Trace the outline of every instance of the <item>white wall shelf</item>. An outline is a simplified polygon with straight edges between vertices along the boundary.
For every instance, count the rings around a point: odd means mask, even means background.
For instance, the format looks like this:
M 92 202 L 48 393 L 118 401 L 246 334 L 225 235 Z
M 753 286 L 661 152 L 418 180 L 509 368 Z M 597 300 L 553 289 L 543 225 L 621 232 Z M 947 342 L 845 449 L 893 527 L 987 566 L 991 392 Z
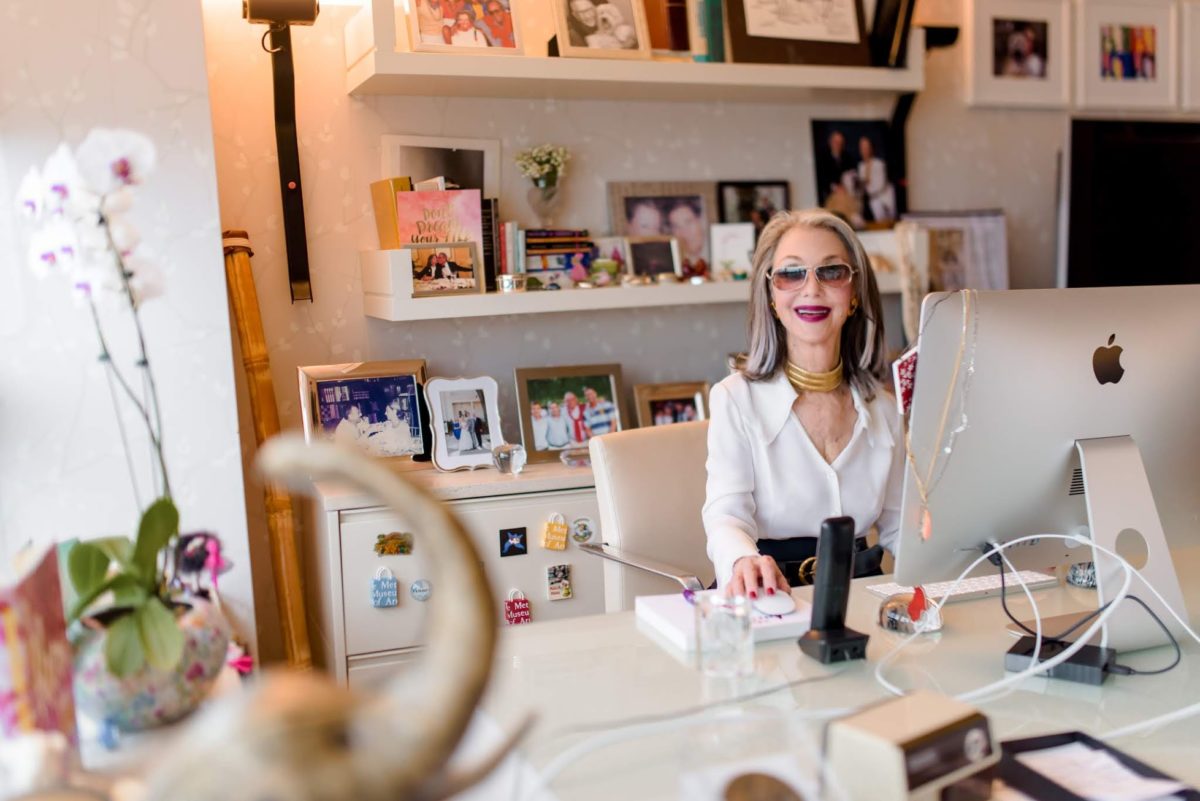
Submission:
M 383 94 L 425 96 L 685 101 L 780 102 L 823 100 L 864 100 L 873 95 L 919 92 L 924 86 L 924 30 L 912 29 L 906 69 L 809 65 L 768 65 L 610 59 L 552 58 L 541 56 L 487 56 L 397 51 L 396 44 L 396 10 L 388 0 L 375 0 L 349 22 L 346 28 L 347 88 L 351 94 Z
M 698 285 L 678 284 L 631 287 L 531 291 L 516 293 L 495 293 L 412 298 L 411 264 L 404 250 L 386 251 L 364 251 L 360 255 L 364 296 L 364 311 L 367 316 L 389 321 L 408 321 L 601 310 L 723 303 L 746 303 L 749 298 L 749 281 L 714 282 Z M 877 277 L 881 293 L 899 293 L 899 276 L 893 273 L 878 273 Z

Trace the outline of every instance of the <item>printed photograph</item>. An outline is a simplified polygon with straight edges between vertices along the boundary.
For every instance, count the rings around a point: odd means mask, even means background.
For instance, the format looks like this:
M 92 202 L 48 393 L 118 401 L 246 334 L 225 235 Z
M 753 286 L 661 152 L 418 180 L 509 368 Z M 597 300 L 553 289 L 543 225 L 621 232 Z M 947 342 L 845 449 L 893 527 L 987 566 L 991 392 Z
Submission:
M 563 5 L 570 47 L 606 50 L 638 50 L 641 45 L 638 35 L 634 9 L 632 0 L 610 0 L 598 2 L 591 0 L 559 0 Z
M 706 420 L 706 406 L 709 387 L 706 382 L 677 382 L 673 383 L 641 384 L 635 385 L 634 392 L 637 410 L 637 420 L 639 427 L 660 426 Z
M 667 400 L 650 400 L 650 409 L 652 416 L 652 422 L 654 426 L 668 425 L 676 423 L 691 422 L 702 419 L 696 405 L 695 398 L 682 398 Z
M 1156 39 L 1157 30 L 1154 26 L 1110 25 L 1100 25 L 1100 75 L 1102 79 L 1113 81 L 1157 81 L 1156 62 L 1157 58 Z
M 416 378 L 409 375 L 317 382 L 315 389 L 320 438 L 340 444 L 358 448 L 373 456 L 386 457 L 423 454 L 423 447 Z
M 414 50 L 435 51 L 474 49 L 486 52 L 519 53 L 518 31 L 509 0 L 478 0 L 463 3 L 456 0 L 413 0 L 410 26 L 412 30 Z
M 477 293 L 482 291 L 483 285 L 480 279 L 476 245 L 472 243 L 458 243 L 411 247 L 413 276 L 413 297 Z
M 840 216 L 858 229 L 893 223 L 904 209 L 898 209 L 895 182 L 902 178 L 892 174 L 886 150 L 888 123 L 882 120 L 821 121 L 813 119 L 812 124 L 819 205 Z
M 1000 77 L 1046 79 L 1047 73 L 1049 23 L 1044 20 L 1025 20 L 993 18 L 993 76 Z
M 753 223 L 755 232 L 755 241 L 772 216 L 778 212 L 790 209 L 790 187 L 787 181 L 765 181 L 761 182 L 740 181 L 718 183 L 718 197 L 720 205 L 720 221 L 724 223 Z
M 571 566 L 567 564 L 547 566 L 547 587 L 549 600 L 560 600 L 572 598 L 573 593 L 571 583 Z
M 624 202 L 624 227 L 622 233 L 629 237 L 673 237 L 679 242 L 680 261 L 690 266 L 703 261 L 705 265 L 711 264 L 708 246 L 708 232 L 711 219 L 704 197 L 697 195 L 672 197 L 625 197 Z
M 530 416 L 534 451 L 558 450 L 585 445 L 593 437 L 620 429 L 619 411 L 614 401 L 617 389 L 611 375 L 596 375 L 555 378 L 531 379 L 527 382 Z
M 652 277 L 662 273 L 682 274 L 684 270 L 680 257 L 680 248 L 677 240 L 667 237 L 659 237 L 641 238 L 629 237 L 629 246 L 631 270 L 634 274 Z
M 441 419 L 448 451 L 450 455 L 467 455 L 490 453 L 492 449 L 491 436 L 487 420 L 485 395 L 483 391 L 478 389 L 444 391 L 440 393 Z

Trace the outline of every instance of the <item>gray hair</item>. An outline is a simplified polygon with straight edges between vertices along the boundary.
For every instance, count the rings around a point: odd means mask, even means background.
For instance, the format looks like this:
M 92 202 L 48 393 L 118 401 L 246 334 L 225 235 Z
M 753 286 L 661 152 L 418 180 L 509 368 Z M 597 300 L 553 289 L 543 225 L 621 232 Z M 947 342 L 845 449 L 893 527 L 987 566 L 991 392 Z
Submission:
M 824 229 L 836 234 L 845 246 L 855 273 L 854 286 L 860 312 L 848 318 L 841 332 L 841 352 L 845 379 L 867 401 L 873 399 L 885 369 L 885 350 L 881 302 L 877 282 L 862 244 L 846 221 L 823 209 L 781 212 L 773 216 L 760 235 L 753 259 L 748 330 L 749 336 L 749 353 L 738 361 L 737 368 L 748 380 L 757 381 L 772 378 L 787 360 L 786 328 L 772 312 L 768 274 L 781 238 L 789 231 L 796 228 Z

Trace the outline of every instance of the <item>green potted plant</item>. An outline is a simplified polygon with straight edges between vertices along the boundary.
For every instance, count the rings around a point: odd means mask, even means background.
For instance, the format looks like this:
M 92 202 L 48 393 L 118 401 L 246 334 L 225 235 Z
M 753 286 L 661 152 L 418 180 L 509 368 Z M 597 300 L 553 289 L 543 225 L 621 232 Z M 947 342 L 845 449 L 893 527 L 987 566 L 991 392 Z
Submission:
M 94 129 L 73 152 L 62 144 L 40 169 L 32 168 L 21 183 L 17 204 L 34 226 L 30 240 L 30 264 L 38 276 L 64 278 L 75 290 L 95 327 L 100 354 L 115 394 L 133 406 L 148 435 L 154 459 L 154 499 L 142 512 L 136 538 L 108 537 L 75 544 L 66 558 L 71 587 L 77 596 L 68 611 L 75 635 L 75 690 L 81 710 L 126 729 L 142 728 L 182 717 L 203 698 L 225 661 L 230 629 L 214 603 L 217 597 L 190 592 L 181 580 L 179 514 L 173 501 L 163 445 L 160 407 L 140 313 L 143 303 L 162 293 L 161 273 L 138 252 L 138 235 L 128 215 L 135 187 L 153 168 L 156 153 L 149 139 L 133 131 Z M 136 337 L 133 373 L 119 365 L 110 346 L 98 304 L 109 302 L 130 315 Z M 221 556 L 214 536 L 200 535 L 201 563 L 211 565 L 214 589 Z M 141 498 L 131 448 L 115 409 L 135 498 Z

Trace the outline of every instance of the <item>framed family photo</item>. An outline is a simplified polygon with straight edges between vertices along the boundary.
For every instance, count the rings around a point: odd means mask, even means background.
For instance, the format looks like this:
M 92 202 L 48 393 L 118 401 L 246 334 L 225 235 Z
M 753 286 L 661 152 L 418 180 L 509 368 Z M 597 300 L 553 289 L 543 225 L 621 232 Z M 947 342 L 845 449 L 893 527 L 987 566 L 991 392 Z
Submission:
M 647 427 L 702 420 L 707 419 L 707 399 L 709 387 L 706 382 L 689 382 L 685 383 L 636 384 L 634 390 L 638 427 Z
M 611 226 L 614 234 L 631 238 L 644 237 L 673 237 L 677 240 L 681 265 L 686 269 L 697 267 L 702 260 L 705 266 L 712 265 L 709 249 L 709 226 L 718 220 L 716 185 L 710 182 L 616 182 L 607 184 Z
M 1077 0 L 1076 43 L 1076 77 L 1078 105 L 1085 108 L 1170 108 L 1178 103 L 1178 57 L 1176 49 L 1178 7 L 1174 0 Z
M 566 57 L 607 58 L 651 58 L 651 48 L 644 7 L 641 0 L 550 0 L 555 26 L 559 55 Z
M 591 437 L 624 429 L 627 418 L 624 408 L 621 369 L 619 364 L 592 365 L 539 368 L 516 368 L 515 373 L 522 440 L 530 463 L 556 461 L 560 450 L 585 446 Z
M 484 376 L 475 378 L 433 378 L 428 381 L 425 390 L 433 434 L 433 463 L 438 470 L 449 471 L 492 466 L 492 449 L 502 441 L 499 413 L 497 382 L 492 378 Z
M 477 246 L 472 242 L 459 242 L 412 246 L 405 249 L 411 254 L 412 270 L 412 294 L 413 298 L 474 294 L 485 292 L 485 282 L 482 265 Z
M 521 55 L 520 26 L 516 11 L 517 0 L 487 0 L 462 4 L 446 0 L 410 0 L 409 29 L 413 52 L 452 52 L 482 55 Z
M 968 0 L 964 19 L 967 66 L 966 97 L 968 105 L 1024 107 L 1065 108 L 1070 102 L 1071 7 L 1069 0 Z
M 370 455 L 383 458 L 427 456 L 429 449 L 428 422 L 422 409 L 421 389 L 426 377 L 425 360 L 407 360 L 298 367 L 304 432 L 307 441 L 331 441 L 339 445 L 356 448 Z
M 719 203 L 719 217 L 721 223 L 753 223 L 755 232 L 755 240 L 774 214 L 791 209 L 790 184 L 786 181 L 724 181 L 718 183 L 717 188 Z

